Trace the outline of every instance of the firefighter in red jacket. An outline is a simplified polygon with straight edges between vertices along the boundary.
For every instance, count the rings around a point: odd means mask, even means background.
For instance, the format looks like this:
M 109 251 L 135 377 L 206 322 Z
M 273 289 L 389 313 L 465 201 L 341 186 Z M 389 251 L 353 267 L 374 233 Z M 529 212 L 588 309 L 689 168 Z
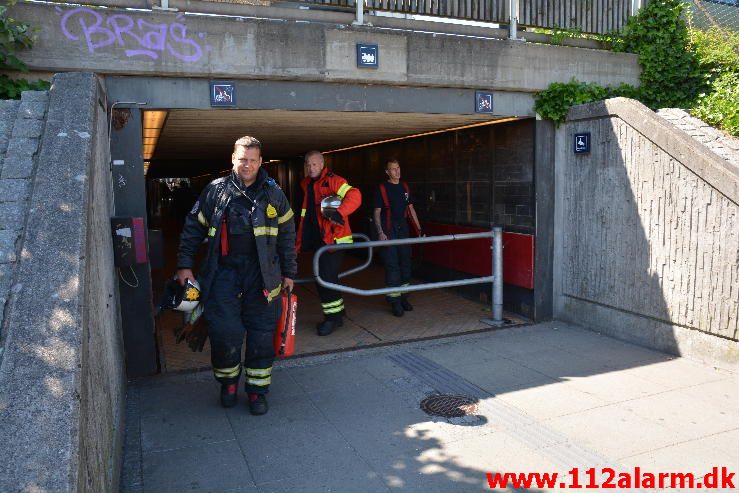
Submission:
M 353 243 L 348 217 L 361 205 L 361 192 L 349 185 L 345 179 L 329 171 L 325 166 L 322 154 L 314 150 L 305 154 L 306 178 L 300 183 L 304 194 L 300 223 L 297 234 L 297 252 L 315 251 L 323 245 Z M 324 320 L 317 327 L 318 336 L 328 335 L 342 325 L 342 318 L 345 311 L 344 302 L 340 292 L 317 285 L 324 316 Z M 319 271 L 322 279 L 332 283 L 338 283 L 338 276 L 343 258 L 343 250 L 322 254 L 319 263 Z M 334 195 L 342 199 L 338 209 L 324 211 L 325 217 L 321 212 L 321 199 Z

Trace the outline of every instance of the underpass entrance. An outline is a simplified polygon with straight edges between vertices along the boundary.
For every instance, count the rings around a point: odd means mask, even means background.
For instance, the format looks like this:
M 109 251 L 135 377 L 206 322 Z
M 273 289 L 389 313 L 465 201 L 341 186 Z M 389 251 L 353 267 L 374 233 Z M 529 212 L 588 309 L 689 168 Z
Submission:
M 139 307 L 158 304 L 164 284 L 176 272 L 176 253 L 183 220 L 206 183 L 229 172 L 233 142 L 242 135 L 253 135 L 262 141 L 264 168 L 281 184 L 298 218 L 302 197 L 298 182 L 304 177 L 302 155 L 313 148 L 324 152 L 327 165 L 363 193 L 363 207 L 351 216 L 353 232 L 367 232 L 377 186 L 383 179 L 384 159 L 397 158 L 413 193 L 415 207 L 428 234 L 437 235 L 490 229 L 491 224 L 504 225 L 507 259 L 506 318 L 519 323 L 534 317 L 535 122 L 532 118 L 474 112 L 474 91 L 404 88 L 385 88 L 323 84 L 291 84 L 243 82 L 255 99 L 238 99 L 246 108 L 212 109 L 203 95 L 196 97 L 194 86 L 208 81 L 174 81 L 169 79 L 113 78 L 108 83 L 112 101 L 129 101 L 116 106 L 139 124 L 143 190 L 139 193 L 117 187 L 116 216 L 119 203 L 131 211 L 144 209 L 148 230 L 149 262 L 138 275 L 150 278 L 150 284 L 133 288 L 125 283 L 121 291 L 124 331 L 129 333 L 127 340 L 128 368 L 131 375 L 152 373 L 152 354 L 156 371 L 176 371 L 210 367 L 208 345 L 202 353 L 192 352 L 185 343 L 175 345 L 175 328 L 182 324 L 179 312 L 165 312 L 154 322 L 153 313 Z M 303 284 L 295 290 L 299 297 L 297 354 L 314 354 L 488 329 L 478 321 L 490 317 L 490 285 L 454 290 L 423 291 L 412 295 L 413 311 L 394 318 L 383 297 L 344 296 L 347 312 L 344 326 L 326 338 L 317 336 L 315 327 L 323 318 L 314 284 Z M 414 249 L 414 278 L 419 282 L 483 275 L 491 261 L 485 242 L 471 241 L 467 246 L 429 245 Z M 345 278 L 345 284 L 373 289 L 384 286 L 383 265 L 377 260 L 364 272 Z M 118 152 L 136 147 L 135 138 L 113 125 L 111 147 L 114 163 Z M 300 276 L 310 276 L 310 257 L 300 257 Z M 291 93 L 313 94 L 311 102 L 296 103 Z M 347 255 L 345 269 L 362 262 L 361 255 Z M 521 97 L 500 98 L 512 109 Z M 391 110 L 407 110 L 415 103 L 416 112 Z M 141 351 L 148 338 L 149 351 Z M 118 179 L 113 165 L 113 183 Z

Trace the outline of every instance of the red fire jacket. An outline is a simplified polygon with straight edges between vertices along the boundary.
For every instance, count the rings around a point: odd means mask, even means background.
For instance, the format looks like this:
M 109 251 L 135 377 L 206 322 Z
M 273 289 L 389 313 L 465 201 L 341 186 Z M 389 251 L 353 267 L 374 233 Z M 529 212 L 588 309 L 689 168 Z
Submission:
M 344 178 L 336 175 L 324 168 L 320 176 L 313 185 L 315 203 L 311 205 L 316 208 L 316 214 L 322 238 L 325 244 L 353 243 L 352 234 L 349 223 L 348 216 L 361 206 L 361 192 L 357 189 L 350 186 Z M 330 195 L 337 195 L 343 198 L 338 211 L 344 220 L 344 226 L 332 223 L 320 213 L 320 200 Z M 307 188 L 312 180 L 307 176 L 300 184 L 304 194 L 301 215 L 301 220 L 298 228 L 296 246 L 297 251 L 300 252 L 302 235 L 308 203 Z

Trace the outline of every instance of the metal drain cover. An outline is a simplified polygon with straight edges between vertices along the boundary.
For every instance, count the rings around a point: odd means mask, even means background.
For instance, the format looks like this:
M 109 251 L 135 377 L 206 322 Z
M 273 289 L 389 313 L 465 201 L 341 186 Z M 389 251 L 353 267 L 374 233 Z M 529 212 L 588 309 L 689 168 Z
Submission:
M 448 418 L 475 415 L 478 410 L 478 399 L 462 395 L 456 395 L 434 394 L 423 399 L 420 403 L 421 410 L 430 415 L 444 417 Z

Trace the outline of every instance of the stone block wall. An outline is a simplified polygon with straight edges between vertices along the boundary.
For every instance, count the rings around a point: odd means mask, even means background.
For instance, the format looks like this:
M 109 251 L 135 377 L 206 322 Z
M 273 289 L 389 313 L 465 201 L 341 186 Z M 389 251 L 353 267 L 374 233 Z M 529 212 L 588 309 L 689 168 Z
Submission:
M 109 220 L 112 212 L 105 95 L 99 79 L 93 74 L 69 73 L 55 75 L 50 93 L 24 93 L 21 103 L 0 103 L 0 125 L 12 124 L 0 176 L 4 189 L 2 234 L 6 235 L 3 253 L 4 285 L 10 284 L 0 339 L 0 465 L 0 491 L 116 491 L 120 472 L 125 380 L 116 277 Z
M 48 104 L 48 92 L 27 91 L 23 93 L 21 101 L 9 100 L 0 102 L 0 338 L 5 330 L 4 313 L 15 282 L 15 274 L 20 252 L 19 248 L 23 234 L 29 205 L 28 201 L 33 180 L 35 160 L 45 123 L 44 119 Z M 2 349 L 0 349 L 0 358 L 2 358 Z

